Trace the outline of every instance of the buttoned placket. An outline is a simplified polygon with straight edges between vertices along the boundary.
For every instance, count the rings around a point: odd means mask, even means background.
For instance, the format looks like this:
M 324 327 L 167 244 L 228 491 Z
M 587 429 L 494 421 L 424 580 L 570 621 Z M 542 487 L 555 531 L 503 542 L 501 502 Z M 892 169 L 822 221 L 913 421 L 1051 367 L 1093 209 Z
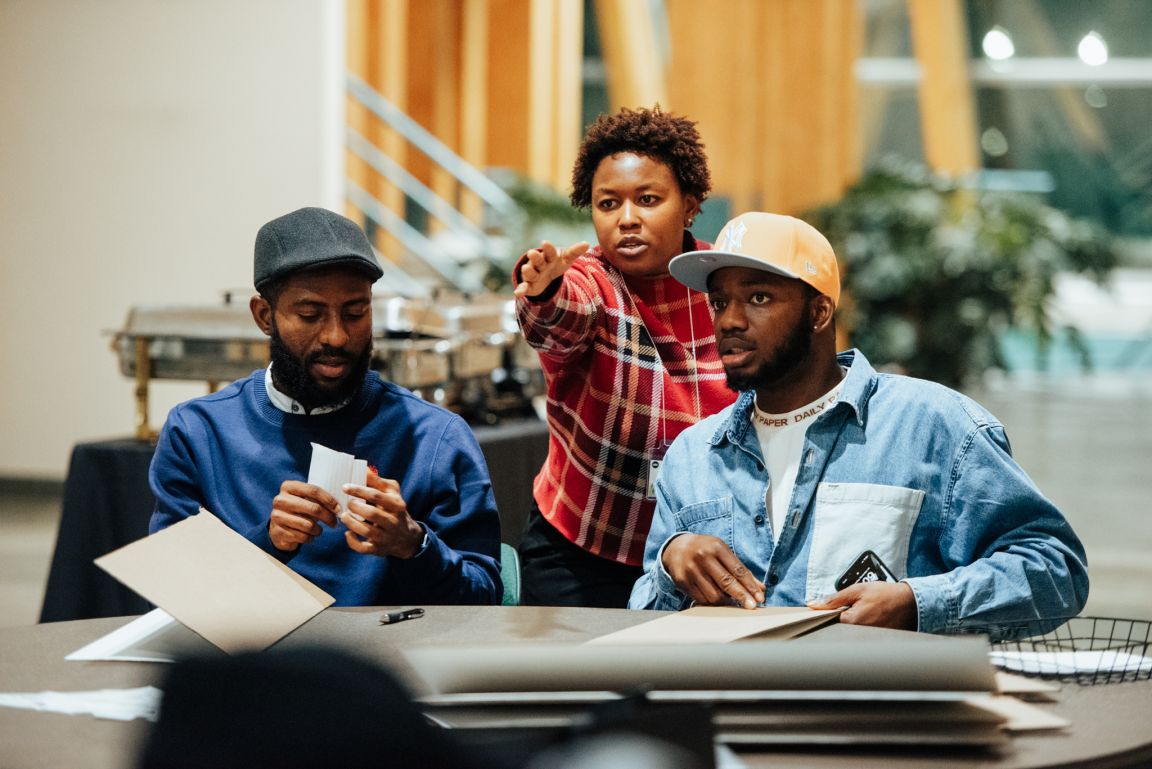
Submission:
M 851 407 L 837 403 L 832 409 L 817 417 L 807 432 L 784 526 L 778 538 L 773 538 L 770 519 L 766 521 L 765 532 L 767 532 L 770 551 L 766 573 L 757 576 L 765 585 L 765 600 L 781 580 L 777 565 L 788 557 L 798 538 L 801 525 L 814 497 L 825 467 L 835 445 L 851 414 Z M 754 430 L 748 428 L 729 436 L 736 447 L 752 459 L 760 473 L 766 471 Z M 762 497 L 766 497 L 772 479 L 767 477 Z

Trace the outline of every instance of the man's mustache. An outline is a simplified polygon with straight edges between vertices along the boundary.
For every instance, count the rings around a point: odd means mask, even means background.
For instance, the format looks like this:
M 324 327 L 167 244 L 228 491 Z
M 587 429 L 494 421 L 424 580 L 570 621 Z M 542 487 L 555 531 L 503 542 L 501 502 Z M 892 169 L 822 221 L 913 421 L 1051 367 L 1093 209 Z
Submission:
M 354 354 L 343 348 L 338 348 L 323 346 L 321 349 L 308 354 L 305 359 L 305 363 L 309 365 L 321 359 L 329 361 L 336 359 L 340 359 L 349 361 L 355 358 Z

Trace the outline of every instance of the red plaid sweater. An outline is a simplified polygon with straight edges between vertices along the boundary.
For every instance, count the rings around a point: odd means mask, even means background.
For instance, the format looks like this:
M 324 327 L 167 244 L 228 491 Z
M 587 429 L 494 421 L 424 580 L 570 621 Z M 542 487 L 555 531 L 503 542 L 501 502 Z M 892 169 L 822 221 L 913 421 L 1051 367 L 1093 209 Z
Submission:
M 670 276 L 655 280 L 627 278 L 604 259 L 598 246 L 580 258 L 542 296 L 517 301 L 518 319 L 526 341 L 538 351 L 547 385 L 547 413 L 550 435 L 548 458 L 534 481 L 534 497 L 544 517 L 573 543 L 602 558 L 639 566 L 656 502 L 646 499 L 648 461 L 686 427 L 732 403 L 737 395 L 728 389 L 716 349 L 711 315 L 705 294 L 691 291 Z M 685 250 L 711 248 L 685 234 Z

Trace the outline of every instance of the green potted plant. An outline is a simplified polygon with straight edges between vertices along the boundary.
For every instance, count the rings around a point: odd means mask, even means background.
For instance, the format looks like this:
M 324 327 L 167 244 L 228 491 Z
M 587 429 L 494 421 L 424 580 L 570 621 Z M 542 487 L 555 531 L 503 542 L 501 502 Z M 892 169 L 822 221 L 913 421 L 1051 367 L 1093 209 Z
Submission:
M 1058 273 L 1084 273 L 1102 284 L 1118 260 L 1109 234 L 1090 222 L 1072 219 L 1031 193 L 973 190 L 912 163 L 890 159 L 869 170 L 838 202 L 809 211 L 803 217 L 827 235 L 839 257 L 846 297 L 840 312 L 840 322 L 852 341 L 877 365 L 960 388 L 992 367 L 1009 368 L 998 342 L 1005 330 L 1014 328 L 1034 333 L 1041 364 L 1052 341 L 1062 332 L 1087 367 L 1091 364 L 1086 345 L 1075 327 L 1058 327 L 1049 310 Z
M 565 246 L 581 241 L 596 242 L 589 212 L 573 208 L 567 196 L 550 186 L 532 181 L 521 174 L 505 171 L 489 171 L 516 205 L 516 212 L 502 223 L 509 247 L 504 259 L 494 259 L 485 282 L 489 289 L 498 293 L 510 293 L 512 289 L 510 274 L 513 266 L 525 250 L 539 245 L 540 241 L 546 239 L 559 246 Z

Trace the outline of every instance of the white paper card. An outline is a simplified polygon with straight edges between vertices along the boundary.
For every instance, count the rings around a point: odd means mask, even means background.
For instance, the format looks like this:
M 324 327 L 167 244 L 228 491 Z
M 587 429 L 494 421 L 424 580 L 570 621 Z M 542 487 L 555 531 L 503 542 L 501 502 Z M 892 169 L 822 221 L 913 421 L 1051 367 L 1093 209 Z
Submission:
M 220 652 L 214 645 L 177 621 L 161 608 L 154 610 L 99 638 L 66 656 L 65 660 L 76 661 L 174 662 L 178 658 L 194 655 L 204 656 Z
M 132 689 L 110 689 L 66 692 L 46 691 L 34 693 L 0 693 L 0 706 L 74 715 L 87 714 L 104 719 L 126 721 L 141 718 L 154 722 L 158 719 L 162 691 L 155 687 L 148 686 Z
M 367 485 L 367 460 L 356 459 L 353 455 L 331 449 L 316 443 L 312 443 L 312 454 L 307 482 L 323 489 L 336 498 L 342 510 L 347 513 L 350 497 L 343 490 L 344 484 Z
M 993 664 L 1011 671 L 1049 675 L 1066 675 L 1104 673 L 1120 674 L 1125 673 L 1145 674 L 1152 670 L 1152 658 L 1112 650 L 1055 652 L 1037 652 L 1002 650 L 992 650 L 989 655 Z

